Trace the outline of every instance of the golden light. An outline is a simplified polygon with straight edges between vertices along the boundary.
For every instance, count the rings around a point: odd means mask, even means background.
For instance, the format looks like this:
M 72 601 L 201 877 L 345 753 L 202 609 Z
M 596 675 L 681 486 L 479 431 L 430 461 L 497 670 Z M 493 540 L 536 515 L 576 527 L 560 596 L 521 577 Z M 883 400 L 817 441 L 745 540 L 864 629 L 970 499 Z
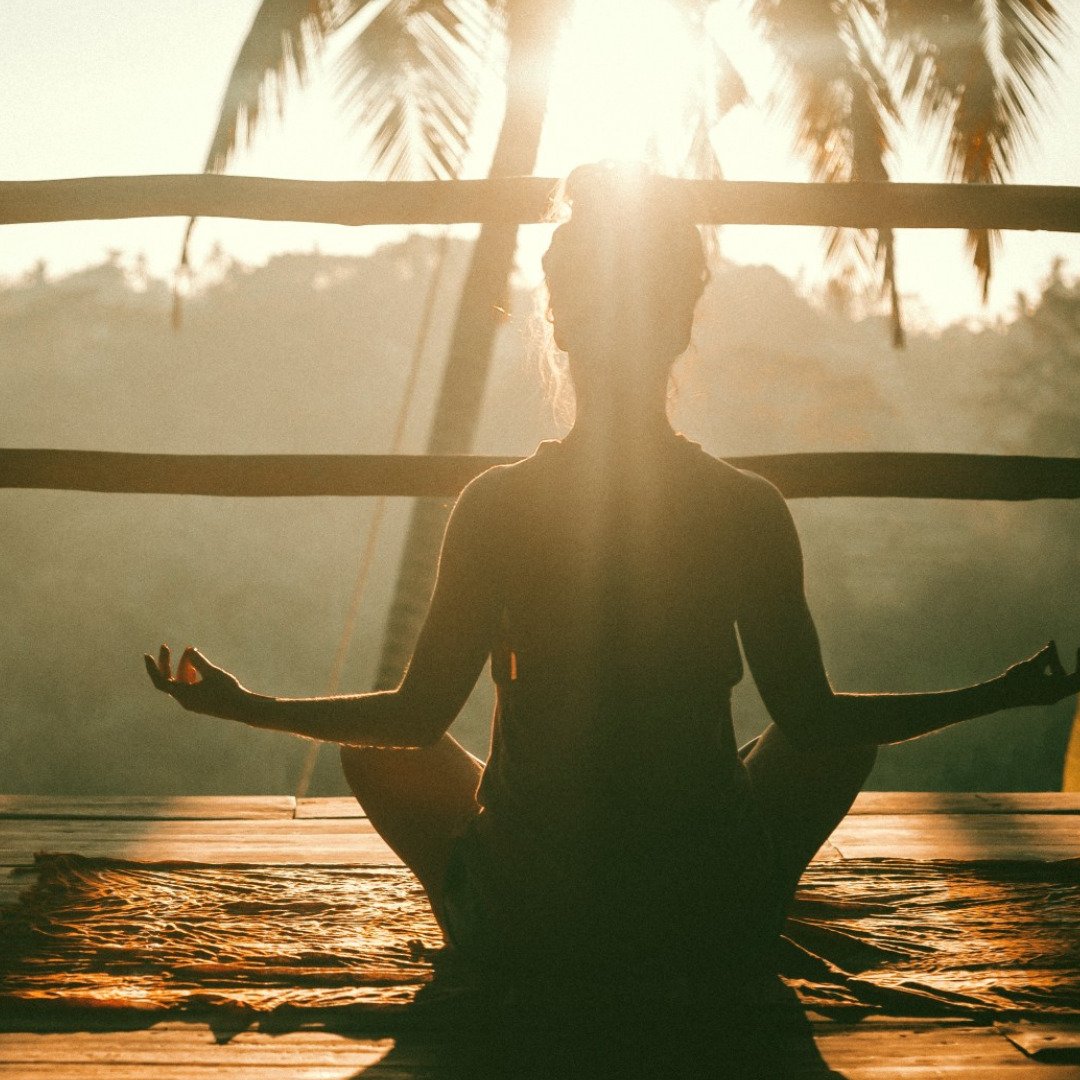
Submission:
M 562 40 L 556 62 L 548 118 L 544 163 L 548 172 L 564 173 L 580 162 L 608 159 L 665 159 L 672 141 L 685 129 L 685 112 L 700 64 L 701 42 L 683 16 L 665 0 L 588 0 L 579 4 Z
M 645 161 L 667 173 L 683 173 L 689 145 L 689 124 L 704 112 L 709 135 L 724 175 L 730 178 L 790 180 L 806 179 L 790 151 L 790 132 L 767 120 L 764 104 L 774 95 L 781 77 L 773 51 L 752 23 L 746 5 L 734 1 L 711 5 L 696 25 L 672 0 L 580 0 L 558 50 L 538 172 L 562 176 L 578 163 L 608 159 Z M 748 90 L 746 105 L 724 112 L 720 78 L 729 64 Z

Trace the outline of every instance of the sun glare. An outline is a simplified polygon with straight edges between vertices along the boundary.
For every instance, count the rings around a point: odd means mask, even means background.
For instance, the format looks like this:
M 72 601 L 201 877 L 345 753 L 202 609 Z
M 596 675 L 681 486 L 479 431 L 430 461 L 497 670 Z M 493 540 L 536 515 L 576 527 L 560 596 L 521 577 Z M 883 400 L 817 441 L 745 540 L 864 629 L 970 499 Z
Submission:
M 561 174 L 582 161 L 658 159 L 667 166 L 670 154 L 678 149 L 671 144 L 685 128 L 684 114 L 699 66 L 699 43 L 684 18 L 663 0 L 590 0 L 579 5 L 562 41 L 554 71 L 547 129 L 550 134 L 544 158 L 548 170 Z

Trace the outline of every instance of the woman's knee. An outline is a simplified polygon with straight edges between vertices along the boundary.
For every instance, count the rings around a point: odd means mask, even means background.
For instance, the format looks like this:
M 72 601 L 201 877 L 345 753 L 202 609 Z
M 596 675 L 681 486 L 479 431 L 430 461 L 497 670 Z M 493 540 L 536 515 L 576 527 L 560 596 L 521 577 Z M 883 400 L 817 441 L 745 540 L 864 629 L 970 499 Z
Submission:
M 366 747 L 347 746 L 343 745 L 340 749 L 340 760 L 346 781 L 357 797 L 370 796 L 377 793 L 388 785 L 396 783 L 394 764 L 385 752 Z
M 809 747 L 795 744 L 773 724 L 759 739 L 744 763 L 752 785 L 763 804 L 782 814 L 797 792 L 801 793 L 796 802 L 804 800 L 808 792 L 815 792 L 817 800 L 829 805 L 845 805 L 851 801 L 867 779 L 876 761 L 876 745 L 841 745 Z
M 827 744 L 808 745 L 802 741 L 796 742 L 773 722 L 765 731 L 739 749 L 739 757 L 748 764 L 766 759 L 787 765 L 818 767 L 831 771 L 838 769 L 855 773 L 862 772 L 869 773 L 876 761 L 877 746 L 873 744 Z
M 838 749 L 838 758 L 845 771 L 864 780 L 868 777 L 876 762 L 878 746 L 863 744 Z
M 877 747 L 873 745 L 859 745 L 837 746 L 811 752 L 808 756 L 809 771 L 815 774 L 840 793 L 851 791 L 857 792 L 870 775 L 876 761 Z
M 363 769 L 365 749 L 356 746 L 340 745 L 339 750 L 339 756 L 343 770 L 347 778 L 358 771 Z

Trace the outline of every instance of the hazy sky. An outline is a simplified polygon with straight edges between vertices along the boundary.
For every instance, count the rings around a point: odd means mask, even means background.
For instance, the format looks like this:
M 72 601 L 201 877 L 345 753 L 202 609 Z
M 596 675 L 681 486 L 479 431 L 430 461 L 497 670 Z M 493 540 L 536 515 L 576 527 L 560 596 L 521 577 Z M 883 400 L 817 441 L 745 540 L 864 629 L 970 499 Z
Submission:
M 191 172 L 202 165 L 225 80 L 258 0 L 3 0 L 0 11 L 4 58 L 0 71 L 4 150 L 0 179 L 37 179 L 86 175 Z M 649 111 L 662 120 L 672 78 L 648 76 L 658 53 L 668 72 L 684 67 L 672 29 L 650 0 L 590 0 L 592 13 L 567 43 L 538 172 L 561 174 L 580 161 L 631 153 L 642 131 L 631 119 Z M 1072 271 L 1080 273 L 1080 240 L 1076 236 L 1013 233 L 1005 236 L 988 309 L 981 309 L 960 233 L 907 232 L 900 237 L 901 281 L 913 323 L 1009 312 L 1017 290 L 1033 291 L 1055 254 L 1063 255 Z M 332 79 L 324 74 L 302 93 L 289 94 L 285 125 L 272 124 L 236 162 L 233 171 L 255 174 L 335 179 L 360 178 L 362 165 L 348 126 L 334 113 Z M 110 249 L 145 254 L 153 271 L 167 275 L 174 263 L 184 223 L 179 219 L 4 226 L 0 240 L 0 276 L 11 278 L 43 258 L 54 273 L 97 261 Z M 744 5 L 736 1 L 718 11 L 718 27 L 758 104 L 735 112 L 715 133 L 726 173 L 736 179 L 805 179 L 805 169 L 787 153 L 788 132 L 764 108 L 773 76 L 763 49 L 746 30 Z M 1073 132 L 1080 113 L 1080 0 L 1062 0 L 1060 6 L 1072 29 L 1041 125 L 1039 141 L 1021 159 L 1017 182 L 1080 184 L 1080 147 Z M 194 249 L 196 264 L 216 242 L 241 259 L 260 262 L 276 250 L 363 251 L 390 236 L 386 230 L 212 220 L 202 222 Z M 725 255 L 741 262 L 769 262 L 811 284 L 822 276 L 818 230 L 728 228 L 722 240 Z M 904 145 L 894 175 L 897 180 L 939 180 L 928 148 Z M 543 236 L 538 226 L 526 248 L 524 270 L 531 271 Z M 490 108 L 477 131 L 488 145 L 498 112 Z M 602 27 L 618 27 L 620 36 L 603 42 L 597 32 Z M 469 172 L 481 176 L 485 165 L 479 153 Z

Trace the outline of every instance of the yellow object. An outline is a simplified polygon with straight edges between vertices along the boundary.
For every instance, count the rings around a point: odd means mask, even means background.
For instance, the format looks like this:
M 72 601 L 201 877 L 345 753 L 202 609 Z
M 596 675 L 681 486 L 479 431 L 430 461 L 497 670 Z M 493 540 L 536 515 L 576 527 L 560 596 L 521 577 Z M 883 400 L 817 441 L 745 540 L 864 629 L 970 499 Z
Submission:
M 1071 792 L 1080 792 L 1080 702 L 1078 702 L 1077 711 L 1073 723 L 1070 738 L 1066 749 L 1062 781 L 1062 791 Z

